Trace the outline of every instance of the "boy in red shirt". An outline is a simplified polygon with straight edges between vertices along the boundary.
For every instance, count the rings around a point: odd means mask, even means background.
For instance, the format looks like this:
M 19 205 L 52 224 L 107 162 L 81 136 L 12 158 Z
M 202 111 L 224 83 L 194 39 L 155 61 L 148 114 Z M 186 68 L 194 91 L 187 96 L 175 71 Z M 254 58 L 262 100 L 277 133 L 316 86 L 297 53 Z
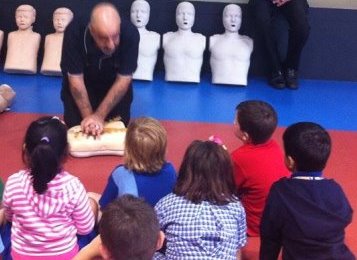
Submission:
M 259 228 L 260 222 L 266 199 L 272 184 L 281 178 L 289 175 L 284 163 L 284 158 L 282 150 L 276 142 L 271 137 L 277 126 L 277 115 L 273 107 L 269 104 L 263 101 L 252 100 L 241 102 L 236 108 L 236 116 L 234 124 L 234 131 L 236 136 L 243 142 L 242 146 L 238 148 L 231 154 L 234 165 L 234 172 L 236 184 L 241 200 L 246 212 L 247 226 L 247 230 L 248 236 L 260 236 Z

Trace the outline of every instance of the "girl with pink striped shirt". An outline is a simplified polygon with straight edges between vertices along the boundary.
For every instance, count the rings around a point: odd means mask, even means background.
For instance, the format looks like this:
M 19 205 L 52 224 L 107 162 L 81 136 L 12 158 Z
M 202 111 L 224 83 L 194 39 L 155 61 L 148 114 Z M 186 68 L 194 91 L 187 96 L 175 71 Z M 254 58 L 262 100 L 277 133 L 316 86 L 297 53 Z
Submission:
M 11 234 L 11 254 L 14 259 L 44 259 L 48 260 L 61 259 L 72 259 L 78 250 L 76 234 L 85 235 L 92 231 L 94 224 L 94 216 L 84 187 L 77 177 L 70 174 L 62 169 L 62 164 L 67 154 L 67 127 L 56 117 L 43 117 L 31 123 L 26 132 L 23 149 L 23 160 L 27 168 L 10 176 L 6 182 L 3 199 L 6 219 L 12 223 Z

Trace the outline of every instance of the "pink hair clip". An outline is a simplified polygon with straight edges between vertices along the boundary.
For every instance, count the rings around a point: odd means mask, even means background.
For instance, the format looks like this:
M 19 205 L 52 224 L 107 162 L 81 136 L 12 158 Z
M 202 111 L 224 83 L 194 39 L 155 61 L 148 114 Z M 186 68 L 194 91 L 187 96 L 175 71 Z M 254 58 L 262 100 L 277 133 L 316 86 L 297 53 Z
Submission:
M 223 149 L 227 150 L 226 146 L 224 145 L 222 139 L 215 135 L 213 135 L 209 137 L 208 140 L 213 142 L 221 146 L 222 146 Z

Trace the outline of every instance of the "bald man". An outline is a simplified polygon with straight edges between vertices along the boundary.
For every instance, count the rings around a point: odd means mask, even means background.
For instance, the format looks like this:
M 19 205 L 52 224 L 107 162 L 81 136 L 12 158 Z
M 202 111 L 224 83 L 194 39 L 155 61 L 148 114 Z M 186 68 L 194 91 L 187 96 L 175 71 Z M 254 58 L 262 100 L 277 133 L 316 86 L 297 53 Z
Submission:
M 104 121 L 114 117 L 120 116 L 125 124 L 128 124 L 130 117 L 130 108 L 133 97 L 132 83 L 132 75 L 136 69 L 137 63 L 139 40 L 139 34 L 137 28 L 129 22 L 121 18 L 117 9 L 111 3 L 101 3 L 93 7 L 89 23 L 81 23 L 77 20 L 73 20 L 66 29 L 63 42 L 61 65 L 63 80 L 61 95 L 64 107 L 64 119 L 69 128 L 79 124 L 85 133 L 97 136 L 102 133 Z

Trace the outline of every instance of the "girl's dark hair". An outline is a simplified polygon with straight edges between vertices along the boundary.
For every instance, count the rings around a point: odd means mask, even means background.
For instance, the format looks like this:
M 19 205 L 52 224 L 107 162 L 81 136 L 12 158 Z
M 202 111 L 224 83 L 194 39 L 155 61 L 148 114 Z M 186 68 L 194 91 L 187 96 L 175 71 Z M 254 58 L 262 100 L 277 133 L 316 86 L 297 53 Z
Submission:
M 37 194 L 43 194 L 47 189 L 47 184 L 55 177 L 57 173 L 61 171 L 61 166 L 62 160 L 66 157 L 68 144 L 67 143 L 67 127 L 56 117 L 41 117 L 41 118 L 31 123 L 27 130 L 24 141 L 24 147 L 22 157 L 24 162 L 30 170 L 32 177 L 33 187 Z
M 185 152 L 184 158 L 179 170 L 177 182 L 174 188 L 174 193 L 177 195 L 182 196 L 194 203 L 199 203 L 203 201 L 207 201 L 214 204 L 223 205 L 236 200 L 236 189 L 234 181 L 232 163 L 229 153 L 220 145 L 211 141 L 199 141 L 197 140 L 192 142 Z

